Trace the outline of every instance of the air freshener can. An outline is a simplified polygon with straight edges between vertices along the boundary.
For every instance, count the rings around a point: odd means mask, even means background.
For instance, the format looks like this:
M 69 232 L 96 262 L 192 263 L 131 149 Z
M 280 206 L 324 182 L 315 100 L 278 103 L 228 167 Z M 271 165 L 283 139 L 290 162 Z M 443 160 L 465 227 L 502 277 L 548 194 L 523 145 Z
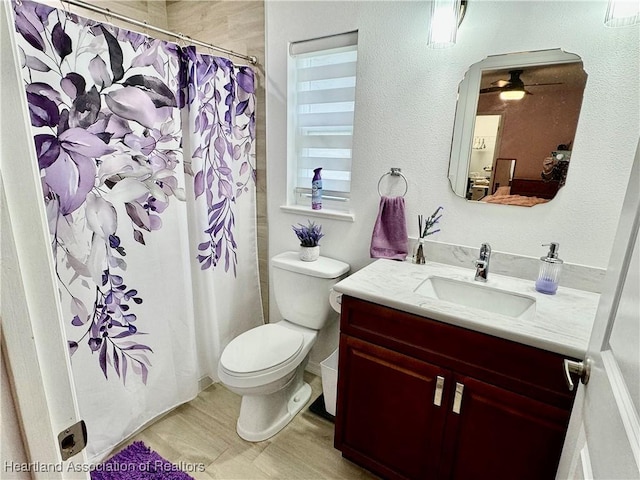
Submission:
M 322 168 L 315 168 L 314 171 L 314 176 L 312 180 L 312 210 L 320 210 L 322 207 L 322 183 L 321 172 Z

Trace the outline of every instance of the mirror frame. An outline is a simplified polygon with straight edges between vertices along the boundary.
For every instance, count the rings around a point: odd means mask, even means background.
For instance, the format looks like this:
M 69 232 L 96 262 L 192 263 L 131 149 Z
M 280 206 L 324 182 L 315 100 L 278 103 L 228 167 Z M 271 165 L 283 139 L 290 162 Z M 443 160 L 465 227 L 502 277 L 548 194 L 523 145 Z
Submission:
M 482 74 L 484 70 L 492 70 L 555 64 L 582 62 L 581 57 L 576 54 L 566 52 L 558 48 L 554 49 L 526 52 L 509 53 L 489 56 L 482 60 L 473 64 L 467 71 L 459 86 L 448 172 L 449 183 L 455 195 L 466 198 L 468 175 L 472 149 L 473 136 Z

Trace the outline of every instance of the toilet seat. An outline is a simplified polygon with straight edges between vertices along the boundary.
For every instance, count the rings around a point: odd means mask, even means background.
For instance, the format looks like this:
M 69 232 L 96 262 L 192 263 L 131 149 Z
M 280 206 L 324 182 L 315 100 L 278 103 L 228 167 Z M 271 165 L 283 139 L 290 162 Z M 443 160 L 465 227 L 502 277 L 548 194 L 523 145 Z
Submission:
M 262 375 L 283 367 L 295 359 L 304 346 L 304 337 L 302 333 L 276 324 L 265 324 L 247 331 L 232 340 L 224 350 L 220 359 L 220 365 L 229 376 L 240 377 Z

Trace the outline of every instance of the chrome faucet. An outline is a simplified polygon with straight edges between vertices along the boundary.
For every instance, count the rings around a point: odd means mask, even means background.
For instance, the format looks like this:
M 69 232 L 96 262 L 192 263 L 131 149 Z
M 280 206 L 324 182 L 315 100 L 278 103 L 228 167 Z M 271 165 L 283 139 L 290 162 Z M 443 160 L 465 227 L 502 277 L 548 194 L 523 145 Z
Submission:
M 479 255 L 479 259 L 473 261 L 476 267 L 476 271 L 474 279 L 475 281 L 486 282 L 488 276 L 490 260 L 491 252 L 491 246 L 487 243 L 482 243 Z

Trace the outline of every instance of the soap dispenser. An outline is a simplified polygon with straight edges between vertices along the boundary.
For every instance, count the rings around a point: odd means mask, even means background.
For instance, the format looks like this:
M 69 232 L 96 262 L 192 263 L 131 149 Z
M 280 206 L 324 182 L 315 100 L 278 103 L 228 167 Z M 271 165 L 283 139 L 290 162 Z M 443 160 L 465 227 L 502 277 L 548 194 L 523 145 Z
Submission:
M 547 255 L 540 258 L 540 267 L 538 277 L 535 283 L 535 289 L 539 292 L 553 295 L 557 292 L 559 278 L 562 268 L 563 261 L 558 258 L 559 243 L 552 242 L 549 244 L 543 244 L 543 246 L 549 246 L 549 251 Z

